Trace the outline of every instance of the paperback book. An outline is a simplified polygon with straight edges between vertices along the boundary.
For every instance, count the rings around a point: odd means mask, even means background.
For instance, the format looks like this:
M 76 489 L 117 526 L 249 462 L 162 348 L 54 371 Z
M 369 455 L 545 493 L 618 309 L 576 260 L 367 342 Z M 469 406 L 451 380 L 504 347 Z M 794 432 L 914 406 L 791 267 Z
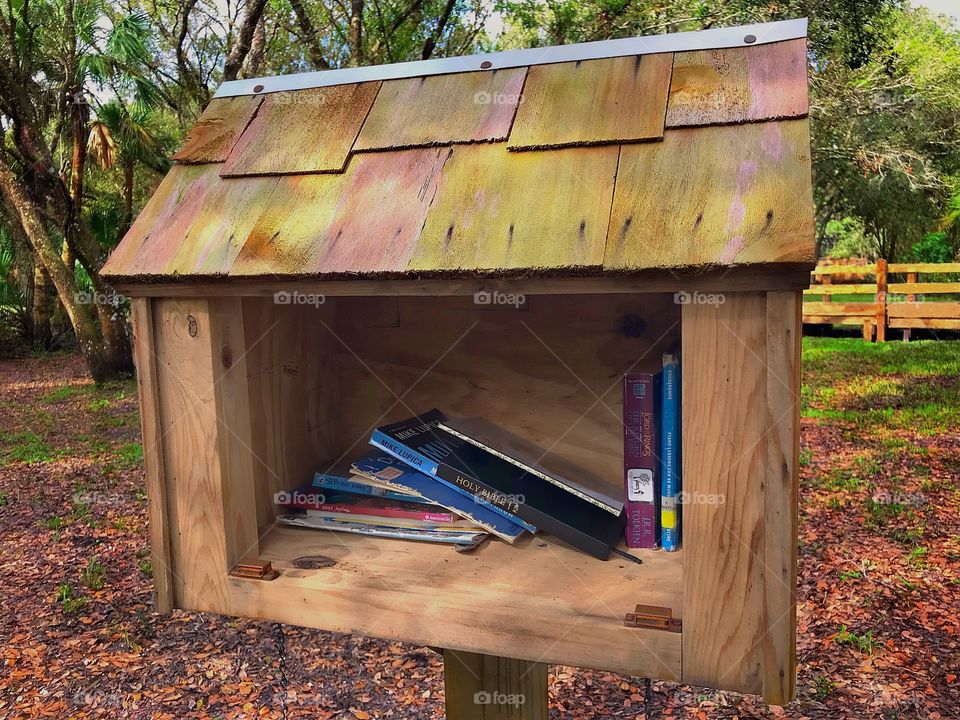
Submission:
M 439 423 L 440 428 L 471 444 L 489 452 L 527 472 L 555 485 L 560 488 L 617 516 L 624 510 L 624 501 L 610 494 L 605 482 L 587 470 L 555 455 L 547 453 L 531 442 L 479 417 L 470 417 L 459 419 L 448 419 Z
M 439 423 L 448 419 L 438 409 L 422 415 L 376 429 L 371 438 L 371 443 L 422 472 L 436 477 L 496 507 L 502 512 L 522 520 L 526 525 L 536 527 L 600 559 L 606 559 L 623 534 L 626 519 L 623 514 L 616 516 L 506 461 L 439 428 Z
M 352 467 L 357 474 L 378 480 L 402 491 L 418 493 L 431 502 L 454 512 L 500 538 L 512 544 L 521 535 L 525 532 L 524 527 L 492 509 L 488 504 L 479 502 L 474 497 L 435 478 L 413 469 L 405 463 L 386 453 L 381 452 L 372 454 L 356 461 Z
M 673 551 L 679 549 L 681 526 L 681 508 L 678 498 L 681 490 L 680 425 L 680 368 L 678 356 L 666 353 L 663 357 L 663 368 L 661 398 L 661 418 L 662 424 L 660 441 L 661 483 L 661 545 L 664 550 Z
M 624 480 L 627 522 L 625 537 L 627 546 L 633 548 L 655 548 L 659 542 L 659 504 L 658 435 L 661 374 L 643 373 L 630 373 L 624 377 L 623 419 L 624 433 Z
M 325 472 L 317 472 L 314 477 L 313 486 L 324 490 L 344 492 L 412 503 L 428 504 L 432 502 L 420 495 L 397 489 L 350 471 L 351 470 L 341 471 L 332 470 Z
M 432 504 L 427 505 L 354 494 L 339 491 L 317 493 L 312 483 L 299 487 L 291 493 L 284 493 L 278 504 L 288 508 L 349 516 L 358 516 L 416 521 L 438 524 L 453 523 L 459 519 L 445 508 Z
M 278 516 L 277 521 L 286 525 L 380 537 L 450 544 L 464 546 L 475 546 L 488 537 L 487 533 L 481 531 L 465 529 L 454 532 L 445 532 L 427 528 L 404 528 L 358 523 L 347 520 L 338 520 L 301 514 L 285 514 Z

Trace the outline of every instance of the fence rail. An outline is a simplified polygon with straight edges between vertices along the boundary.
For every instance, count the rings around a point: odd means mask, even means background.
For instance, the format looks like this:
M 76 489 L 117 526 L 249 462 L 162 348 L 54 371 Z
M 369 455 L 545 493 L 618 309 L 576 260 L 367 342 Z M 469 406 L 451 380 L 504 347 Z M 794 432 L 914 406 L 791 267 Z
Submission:
M 812 287 L 804 291 L 803 322 L 809 324 L 841 324 L 862 326 L 865 340 L 885 341 L 887 328 L 902 329 L 904 340 L 909 339 L 911 328 L 960 329 L 960 302 L 942 295 L 960 295 L 960 263 L 891 263 L 881 260 L 875 263 L 825 263 L 812 270 Z M 919 281 L 921 275 L 936 276 Z M 873 296 L 870 300 L 855 296 Z M 873 282 L 864 281 L 872 276 Z

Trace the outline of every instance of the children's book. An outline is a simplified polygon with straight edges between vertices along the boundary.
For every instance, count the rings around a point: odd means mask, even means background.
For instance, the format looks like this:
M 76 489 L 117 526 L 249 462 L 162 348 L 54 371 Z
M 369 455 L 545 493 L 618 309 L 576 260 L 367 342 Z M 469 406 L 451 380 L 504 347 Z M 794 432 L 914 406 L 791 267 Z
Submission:
M 661 476 L 661 545 L 664 550 L 673 551 L 679 549 L 681 530 L 681 507 L 678 499 L 681 491 L 680 424 L 680 366 L 678 356 L 666 353 L 663 357 L 663 367 L 661 397 L 661 427 L 660 450 Z
M 487 504 L 479 502 L 472 497 L 432 476 L 421 473 L 386 453 L 381 452 L 361 459 L 354 463 L 353 470 L 358 474 L 374 478 L 406 492 L 416 492 L 437 505 L 448 509 L 512 544 L 524 532 L 524 528 L 495 511 Z

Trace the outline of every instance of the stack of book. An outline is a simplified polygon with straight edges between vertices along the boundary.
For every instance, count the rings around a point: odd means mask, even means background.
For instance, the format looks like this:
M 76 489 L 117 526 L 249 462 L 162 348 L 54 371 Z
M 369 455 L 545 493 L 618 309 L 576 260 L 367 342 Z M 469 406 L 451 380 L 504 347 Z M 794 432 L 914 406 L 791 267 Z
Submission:
M 585 469 L 552 454 L 494 424 L 477 417 L 454 419 L 435 409 L 403 421 L 376 428 L 369 439 L 375 449 L 332 470 L 318 473 L 313 481 L 277 499 L 285 511 L 277 520 L 288 525 L 474 547 L 492 535 L 511 544 L 526 532 L 544 531 L 595 557 L 606 560 L 612 552 L 639 561 L 616 547 L 625 536 L 628 547 L 662 547 L 670 551 L 679 545 L 679 513 L 676 500 L 679 489 L 679 388 L 678 365 L 675 356 L 665 356 L 663 373 L 625 376 L 624 429 L 625 497 L 608 494 L 608 485 Z
M 479 418 L 451 419 L 437 409 L 407 420 L 376 428 L 369 441 L 377 450 L 354 460 L 346 467 L 317 475 L 313 482 L 277 499 L 286 512 L 278 518 L 281 523 L 316 528 L 463 545 L 477 544 L 490 534 L 512 544 L 525 532 L 544 531 L 598 558 L 606 559 L 622 538 L 626 521 L 623 498 L 608 495 L 604 483 L 582 468 L 548 454 L 531 443 Z
M 624 391 L 624 475 L 627 523 L 624 537 L 629 548 L 661 548 L 667 551 L 679 550 L 681 521 L 680 508 L 680 385 L 679 360 L 676 355 L 668 354 L 663 357 L 662 373 L 633 373 L 625 376 Z

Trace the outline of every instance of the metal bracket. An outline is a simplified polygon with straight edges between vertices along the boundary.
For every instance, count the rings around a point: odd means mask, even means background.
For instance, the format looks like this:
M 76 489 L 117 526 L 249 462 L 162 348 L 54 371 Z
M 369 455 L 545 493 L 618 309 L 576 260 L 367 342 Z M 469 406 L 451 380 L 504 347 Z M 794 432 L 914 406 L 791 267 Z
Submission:
M 668 607 L 645 605 L 637 604 L 634 612 L 625 614 L 624 623 L 625 627 L 655 629 L 678 633 L 682 631 L 682 621 L 678 618 L 674 618 L 672 609 Z

